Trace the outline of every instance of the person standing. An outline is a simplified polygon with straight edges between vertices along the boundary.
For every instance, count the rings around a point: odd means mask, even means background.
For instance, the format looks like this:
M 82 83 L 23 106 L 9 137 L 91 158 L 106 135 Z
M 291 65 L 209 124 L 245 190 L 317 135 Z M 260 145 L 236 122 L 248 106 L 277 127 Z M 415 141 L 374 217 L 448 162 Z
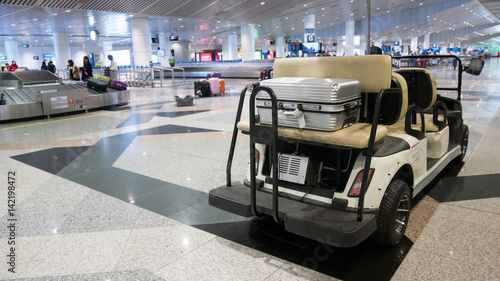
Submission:
M 112 55 L 108 55 L 108 58 L 111 62 L 111 64 L 109 68 L 110 70 L 110 78 L 113 79 L 117 79 L 118 69 L 118 65 L 116 61 L 117 60 L 114 60 Z
M 53 72 L 51 73 L 56 74 L 56 68 L 51 59 L 48 64 L 48 71 Z
M 48 70 L 48 67 L 45 61 L 45 59 L 42 63 L 41 68 L 42 72 L 44 70 Z
M 82 81 L 87 81 L 91 78 L 93 77 L 92 69 L 92 65 L 90 62 L 88 57 L 86 56 L 85 55 L 83 59 L 82 76 Z
M 80 80 L 79 70 L 77 66 L 74 63 L 72 59 L 70 59 L 68 60 L 69 74 L 69 80 Z
M 9 70 L 9 65 L 7 62 L 3 68 L 3 72 L 8 72 Z
M 10 71 L 14 71 L 18 69 L 18 65 L 17 65 L 15 60 L 13 60 L 11 65 L 10 65 L 8 70 Z

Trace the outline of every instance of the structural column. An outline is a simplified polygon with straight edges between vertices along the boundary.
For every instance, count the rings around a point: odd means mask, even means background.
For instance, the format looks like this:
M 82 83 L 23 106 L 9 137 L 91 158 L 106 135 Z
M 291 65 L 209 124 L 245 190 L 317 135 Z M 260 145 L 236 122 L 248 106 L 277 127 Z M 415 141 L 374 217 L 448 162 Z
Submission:
M 411 37 L 411 42 L 410 46 L 411 52 L 415 52 L 414 53 L 417 51 L 418 43 L 418 37 L 413 37 L 412 39 Z
M 313 14 L 309 15 L 306 15 L 304 18 L 304 42 L 308 42 L 308 36 L 312 35 L 315 36 L 315 15 Z
M 238 58 L 238 38 L 237 34 L 232 34 L 228 36 L 227 47 L 227 54 L 225 53 L 223 53 L 223 59 L 226 60 L 237 60 Z
M 20 59 L 18 46 L 18 42 L 15 40 L 6 40 L 5 43 L 5 47 L 6 51 L 7 61 L 9 64 L 10 65 L 13 59 L 14 60 L 16 61 L 16 64 L 21 65 L 19 59 Z
M 374 44 L 374 46 L 380 47 L 381 49 L 382 45 L 382 38 L 376 38 Z
M 111 42 L 103 42 L 102 44 L 103 52 L 103 56 L 101 59 L 101 63 L 103 63 L 103 66 L 109 66 L 110 64 L 110 62 L 107 57 L 109 53 L 113 50 L 113 43 Z
M 424 33 L 424 43 L 423 48 L 425 49 L 429 49 L 430 47 L 430 33 L 426 33 L 425 35 Z
M 285 57 L 285 41 L 284 37 L 278 37 L 276 41 L 276 57 L 278 58 Z
M 355 21 L 353 20 L 351 21 L 347 21 L 345 25 L 346 27 L 345 35 L 346 39 L 345 50 L 345 55 L 348 56 L 353 56 L 354 54 L 354 47 L 355 42 L 354 38 L 355 32 Z
M 242 61 L 249 61 L 254 60 L 255 56 L 255 49 L 254 28 L 254 24 L 247 24 L 243 23 L 241 27 L 241 45 L 242 57 Z
M 149 66 L 149 62 L 152 61 L 151 36 L 150 29 L 150 25 L 149 18 L 136 18 L 135 16 L 132 20 L 132 40 L 134 59 L 134 64 L 137 66 Z
M 164 51 L 164 55 L 163 57 L 159 57 L 161 65 L 164 66 L 169 66 L 168 60 L 171 56 L 171 44 L 170 39 L 169 37 L 164 35 L 160 35 L 159 40 L 159 48 Z
M 62 70 L 66 68 L 68 64 L 67 62 L 70 58 L 70 52 L 67 33 L 63 32 L 53 33 L 54 49 L 55 49 L 56 61 L 56 66 L 58 70 Z
M 171 57 L 175 59 L 175 60 L 179 62 L 182 61 L 190 61 L 190 46 L 189 41 L 185 40 L 182 40 L 178 42 L 171 43 L 170 48 L 174 52 L 174 56 Z M 169 57 L 171 56 L 171 52 L 169 50 L 168 56 Z

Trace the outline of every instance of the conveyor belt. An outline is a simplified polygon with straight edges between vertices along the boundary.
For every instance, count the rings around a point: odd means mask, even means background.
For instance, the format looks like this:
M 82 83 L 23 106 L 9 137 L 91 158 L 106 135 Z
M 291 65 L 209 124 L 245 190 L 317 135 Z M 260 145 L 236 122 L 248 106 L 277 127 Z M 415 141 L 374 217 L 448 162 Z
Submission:
M 120 91 L 110 88 L 105 93 L 99 93 L 92 90 L 88 89 L 86 83 L 81 82 L 67 83 L 63 83 L 57 76 L 45 71 L 30 71 L 32 72 L 14 73 L 3 73 L 0 77 L 0 92 L 4 97 L 6 104 L 0 106 L 0 121 L 4 121 L 41 116 L 46 116 L 50 117 L 51 115 L 98 108 L 115 105 L 126 104 L 130 98 L 130 93 L 128 90 Z
M 37 96 L 39 93 L 49 91 L 55 91 L 60 92 L 64 91 L 79 90 L 86 89 L 86 83 L 73 83 L 71 84 L 56 84 L 40 86 L 28 86 L 21 89 L 0 89 L 0 93 L 4 94 L 6 99 L 7 105 L 31 103 L 36 102 Z

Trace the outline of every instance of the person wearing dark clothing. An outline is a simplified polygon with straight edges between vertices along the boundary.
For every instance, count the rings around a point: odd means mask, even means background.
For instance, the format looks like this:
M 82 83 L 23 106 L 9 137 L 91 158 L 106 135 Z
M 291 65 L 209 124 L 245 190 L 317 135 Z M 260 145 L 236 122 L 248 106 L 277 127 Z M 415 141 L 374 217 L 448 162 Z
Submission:
M 456 70 L 456 68 L 458 64 L 458 63 L 457 59 L 454 59 L 453 57 L 453 70 Z
M 56 74 L 56 67 L 51 60 L 50 60 L 48 64 L 48 71 L 53 72 L 51 73 Z
M 41 66 L 41 70 L 48 70 L 48 67 L 45 61 L 43 61 Z
M 370 54 L 383 54 L 382 49 L 380 47 L 376 46 L 371 46 L 370 50 Z
M 82 76 L 82 81 L 87 81 L 91 78 L 93 77 L 92 68 L 92 66 L 87 56 L 86 55 L 83 59 Z

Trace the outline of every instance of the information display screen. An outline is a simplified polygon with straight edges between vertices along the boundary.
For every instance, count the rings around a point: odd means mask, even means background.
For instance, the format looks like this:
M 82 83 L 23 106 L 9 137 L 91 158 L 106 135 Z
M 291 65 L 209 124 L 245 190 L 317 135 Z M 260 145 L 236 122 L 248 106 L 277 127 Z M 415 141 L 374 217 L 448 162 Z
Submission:
M 309 43 L 302 43 L 302 49 L 303 53 L 315 53 L 319 52 L 321 47 L 319 42 L 311 42 Z

